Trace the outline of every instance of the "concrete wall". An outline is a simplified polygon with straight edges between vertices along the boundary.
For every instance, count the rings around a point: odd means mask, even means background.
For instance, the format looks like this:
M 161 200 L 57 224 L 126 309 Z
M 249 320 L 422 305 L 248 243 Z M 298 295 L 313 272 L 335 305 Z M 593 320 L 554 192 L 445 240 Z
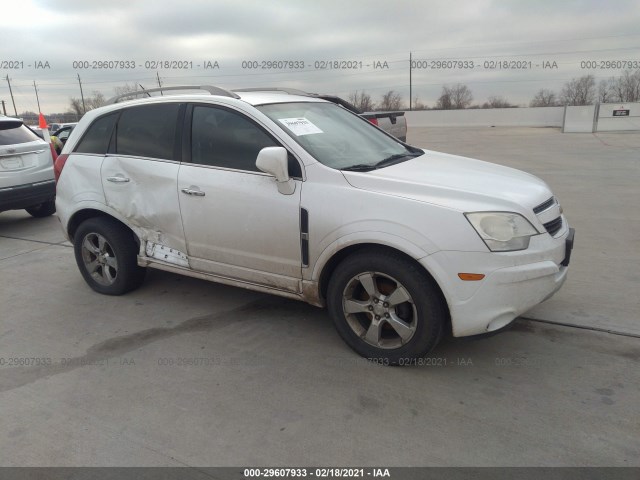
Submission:
M 409 127 L 453 126 L 467 127 L 488 126 L 507 127 L 511 126 L 532 127 L 562 127 L 564 133 L 590 133 L 596 131 L 640 131 L 640 103 L 630 103 L 624 104 L 617 103 L 583 106 L 574 106 L 560 107 L 509 108 L 495 109 L 436 110 L 418 111 L 406 111 L 405 116 Z M 614 117 L 613 110 L 630 110 L 628 117 Z M 597 121 L 594 130 L 594 117 Z
M 492 109 L 440 110 L 414 111 L 405 113 L 407 124 L 411 127 L 450 126 L 492 126 L 561 127 L 563 123 L 564 107 L 537 107 L 535 108 L 514 108 Z
M 585 106 L 567 106 L 566 109 L 562 133 L 592 133 L 595 127 L 594 122 L 596 109 L 596 105 L 589 105 Z
M 640 102 L 638 103 L 611 103 L 599 105 L 597 131 L 640 131 Z M 621 117 L 613 115 L 614 110 L 629 110 L 629 116 Z

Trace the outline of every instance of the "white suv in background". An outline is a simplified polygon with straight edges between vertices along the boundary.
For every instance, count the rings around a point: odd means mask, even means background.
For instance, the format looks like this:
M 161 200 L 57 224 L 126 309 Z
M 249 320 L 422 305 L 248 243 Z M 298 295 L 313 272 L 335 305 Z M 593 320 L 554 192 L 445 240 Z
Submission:
M 77 264 L 88 285 L 100 293 L 118 295 L 139 287 L 143 280 L 146 266 L 327 306 L 339 334 L 358 354 L 396 365 L 427 354 L 447 331 L 458 337 L 495 331 L 555 293 L 565 281 L 574 236 L 557 201 L 544 181 L 523 172 L 476 160 L 418 149 L 391 137 L 362 118 L 333 103 L 319 99 L 272 92 L 232 92 L 213 87 L 201 87 L 212 95 L 164 96 L 113 104 L 87 113 L 71 135 L 56 163 L 58 214 L 66 235 L 74 245 Z
M 55 213 L 55 187 L 52 155 L 49 145 L 23 124 L 22 120 L 9 117 L 0 116 L 0 211 L 19 209 L 25 209 L 31 215 L 35 217 L 45 217 Z

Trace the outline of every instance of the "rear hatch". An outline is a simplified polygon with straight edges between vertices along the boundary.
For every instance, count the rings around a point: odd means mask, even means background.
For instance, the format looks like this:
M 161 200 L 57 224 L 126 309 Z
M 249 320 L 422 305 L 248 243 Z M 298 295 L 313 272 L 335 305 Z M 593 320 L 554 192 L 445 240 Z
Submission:
M 0 118 L 0 188 L 29 184 L 53 179 L 53 163 L 50 150 L 47 144 L 28 128 L 19 119 Z

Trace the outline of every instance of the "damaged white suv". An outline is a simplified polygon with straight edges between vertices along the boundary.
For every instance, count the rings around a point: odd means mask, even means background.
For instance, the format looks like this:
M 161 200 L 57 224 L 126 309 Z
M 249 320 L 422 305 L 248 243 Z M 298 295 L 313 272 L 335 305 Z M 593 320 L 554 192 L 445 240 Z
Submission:
M 461 337 L 499 330 L 525 311 L 553 295 L 565 281 L 574 235 L 549 187 L 538 178 L 510 168 L 412 147 L 390 136 L 348 110 L 328 101 L 278 92 L 235 92 L 203 86 L 210 94 L 164 96 L 113 104 L 87 113 L 70 136 L 55 166 L 57 182 L 57 210 L 65 234 L 73 242 L 78 266 L 88 285 L 97 292 L 118 296 L 141 285 L 146 266 L 327 306 L 339 334 L 358 354 L 396 364 L 428 354 L 446 331 Z

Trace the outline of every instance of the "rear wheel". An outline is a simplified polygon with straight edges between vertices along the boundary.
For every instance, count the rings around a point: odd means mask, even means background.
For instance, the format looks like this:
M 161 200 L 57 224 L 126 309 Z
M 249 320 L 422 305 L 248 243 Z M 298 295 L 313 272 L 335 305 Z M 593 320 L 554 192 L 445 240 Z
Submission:
M 25 209 L 30 215 L 37 218 L 41 218 L 49 216 L 56 212 L 55 202 L 55 198 L 51 200 Z
M 364 357 L 381 360 L 392 365 L 407 363 L 412 359 L 423 357 L 436 346 L 441 336 L 446 317 L 445 309 L 432 280 L 414 263 L 398 253 L 381 250 L 373 250 L 348 257 L 335 270 L 330 281 L 327 296 L 328 308 L 338 332 L 348 345 Z
M 138 246 L 131 231 L 116 221 L 108 218 L 101 217 L 88 219 L 80 225 L 74 236 L 74 251 L 78 267 L 85 280 L 92 289 L 100 293 L 110 295 L 120 295 L 138 288 L 144 280 L 146 269 L 138 266 L 137 261 Z

